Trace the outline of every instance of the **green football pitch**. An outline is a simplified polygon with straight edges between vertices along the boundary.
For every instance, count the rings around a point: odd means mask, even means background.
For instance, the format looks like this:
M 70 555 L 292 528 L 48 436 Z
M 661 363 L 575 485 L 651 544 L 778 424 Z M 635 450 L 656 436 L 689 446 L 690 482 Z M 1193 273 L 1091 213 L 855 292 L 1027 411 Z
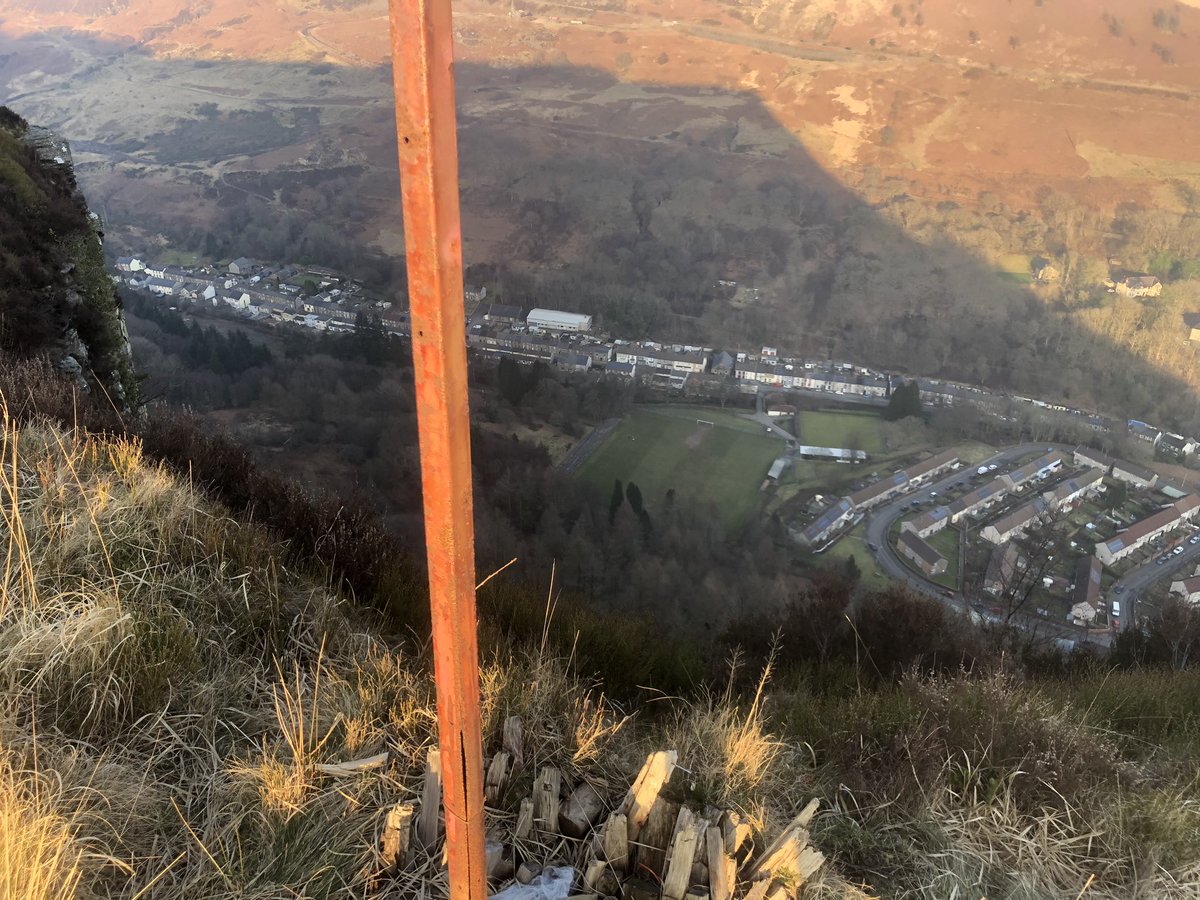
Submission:
M 614 479 L 637 484 L 652 515 L 661 505 L 667 491 L 673 489 L 677 498 L 714 506 L 724 522 L 732 527 L 741 524 L 760 502 L 760 487 L 774 459 L 785 451 L 783 440 L 766 435 L 762 426 L 724 410 L 682 407 L 655 408 L 632 411 L 580 469 L 577 476 L 602 498 L 609 497 Z

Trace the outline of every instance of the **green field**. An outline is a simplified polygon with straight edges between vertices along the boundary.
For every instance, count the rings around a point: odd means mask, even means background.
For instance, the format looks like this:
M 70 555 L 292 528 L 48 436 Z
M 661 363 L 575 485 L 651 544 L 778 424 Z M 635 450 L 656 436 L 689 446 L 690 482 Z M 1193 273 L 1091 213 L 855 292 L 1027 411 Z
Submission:
M 941 575 L 934 577 L 934 581 L 947 587 L 957 590 L 959 586 L 960 552 L 960 532 L 958 528 L 952 527 L 947 527 L 928 538 L 928 543 L 947 559 L 947 571 Z
M 802 443 L 813 446 L 861 449 L 870 454 L 882 452 L 883 445 L 879 427 L 881 421 L 875 412 L 841 411 L 803 411 L 801 415 Z
M 888 587 L 890 580 L 876 565 L 873 554 L 868 547 L 865 535 L 865 525 L 860 523 L 840 539 L 819 558 L 831 565 L 843 564 L 847 557 L 853 556 L 861 574 L 861 583 L 864 587 L 875 590 L 882 590 Z
M 1018 254 L 1005 254 L 999 259 L 997 267 L 998 273 L 1005 279 L 1016 283 L 1027 284 L 1032 283 L 1031 260 L 1029 256 Z
M 761 501 L 760 487 L 773 460 L 785 451 L 783 441 L 765 435 L 761 427 L 726 411 L 684 407 L 655 408 L 634 410 L 580 469 L 577 476 L 607 500 L 614 479 L 637 484 L 651 513 L 658 509 L 667 490 L 673 489 L 680 499 L 713 504 L 729 526 L 740 525 Z M 697 418 L 713 421 L 715 427 L 697 426 Z

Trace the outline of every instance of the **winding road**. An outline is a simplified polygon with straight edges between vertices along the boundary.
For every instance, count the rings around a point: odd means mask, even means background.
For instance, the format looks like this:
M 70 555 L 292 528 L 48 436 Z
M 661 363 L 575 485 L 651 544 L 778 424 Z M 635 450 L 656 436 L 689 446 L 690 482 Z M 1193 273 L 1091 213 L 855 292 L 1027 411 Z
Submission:
M 955 612 L 971 613 L 970 600 L 960 592 L 949 592 L 941 586 L 920 576 L 904 563 L 888 539 L 890 529 L 903 513 L 903 508 L 916 498 L 928 498 L 931 490 L 944 493 L 968 476 L 969 468 L 964 467 L 873 510 L 866 520 L 866 538 L 879 568 L 892 579 L 906 584 L 916 591 L 936 600 Z M 1137 597 L 1153 582 L 1176 570 L 1165 566 L 1157 566 L 1152 557 L 1149 563 L 1132 570 L 1118 584 L 1126 584 L 1120 595 L 1110 594 L 1128 607 L 1123 623 L 1135 621 Z M 979 465 L 996 465 L 998 470 L 1010 467 L 1024 457 L 1054 449 L 1070 454 L 1074 448 L 1063 445 L 1041 442 L 1016 445 L 1000 451 Z M 1071 641 L 1080 641 L 1082 634 L 1079 628 L 1048 620 L 1038 616 L 1019 613 L 1012 617 L 1012 625 Z M 1200 545 L 1192 545 L 1179 558 L 1175 568 L 1182 568 L 1184 563 L 1200 557 Z M 1108 636 L 1090 635 L 1088 641 L 1108 645 Z

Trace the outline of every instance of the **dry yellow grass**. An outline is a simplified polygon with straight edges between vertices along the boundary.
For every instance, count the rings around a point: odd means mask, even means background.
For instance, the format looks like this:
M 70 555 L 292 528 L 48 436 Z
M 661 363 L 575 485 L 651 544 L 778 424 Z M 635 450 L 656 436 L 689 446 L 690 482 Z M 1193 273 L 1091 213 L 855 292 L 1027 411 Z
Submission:
M 17 898 L 242 896 L 259 898 L 372 894 L 378 890 L 443 897 L 446 886 L 437 858 L 421 856 L 397 879 L 381 878 L 378 833 L 389 806 L 418 798 L 426 751 L 435 742 L 436 714 L 427 648 L 384 641 L 368 617 L 314 578 L 293 569 L 267 532 L 232 519 L 189 485 L 145 459 L 137 441 L 103 440 L 41 424 L 18 429 L 0 410 L 0 530 L 6 555 L 0 583 L 0 874 L 0 896 Z M 741 712 L 731 695 L 706 697 L 699 705 L 660 699 L 673 729 L 639 721 L 606 698 L 601 686 L 572 672 L 571 661 L 549 655 L 541 648 L 510 647 L 484 654 L 482 678 L 486 750 L 498 749 L 502 721 L 514 714 L 524 720 L 524 757 L 500 806 L 488 813 L 491 828 L 512 828 L 514 806 L 543 765 L 558 766 L 571 784 L 586 779 L 615 805 L 650 747 L 679 738 L 682 763 L 700 779 L 749 808 L 763 808 L 756 796 L 785 750 L 766 732 L 763 688 Z M 355 775 L 324 775 L 320 765 L 386 752 L 388 765 Z M 583 863 L 584 844 L 559 839 L 525 845 L 531 854 Z M 775 815 L 789 815 L 787 790 L 766 802 Z
M 385 640 L 369 618 L 311 576 L 292 568 L 268 533 L 232 519 L 188 485 L 143 458 L 137 442 L 100 440 L 42 425 L 18 429 L 0 420 L 0 528 L 5 554 L 0 596 L 0 897 L 151 898 L 418 895 L 445 896 L 445 878 L 437 857 L 419 853 L 404 874 L 382 878 L 377 839 L 389 807 L 419 798 L 422 771 L 437 725 L 426 646 Z M 530 636 L 530 644 L 485 650 L 482 685 L 486 753 L 499 749 L 502 722 L 514 714 L 524 721 L 524 757 L 488 824 L 504 834 L 542 766 L 557 766 L 572 785 L 585 779 L 616 805 L 650 749 L 678 750 L 682 789 L 692 804 L 734 808 L 769 836 L 815 795 L 824 801 L 813 831 L 832 864 L 805 892 L 806 897 L 867 897 L 836 874 L 839 858 L 899 897 L 1068 895 L 1087 887 L 1085 897 L 1200 896 L 1200 870 L 1194 838 L 1200 819 L 1193 787 L 1136 791 L 1106 804 L 1055 803 L 1032 812 L 1018 803 L 1016 770 L 1006 779 L 987 768 L 988 746 L 944 752 L 916 798 L 844 787 L 845 773 L 827 762 L 831 748 L 863 743 L 860 718 L 892 717 L 865 696 L 822 707 L 825 735 L 792 731 L 802 694 L 771 695 L 771 665 L 742 693 L 736 656 L 725 690 L 699 690 L 690 698 L 658 697 L 637 710 L 623 708 Z M 1023 733 L 1068 757 L 1080 748 L 1117 753 L 1044 696 L 1002 680 L 923 679 L 892 699 L 921 708 L 917 718 L 897 717 L 897 738 L 914 754 L 971 700 L 983 712 L 1007 703 Z M 586 845 L 561 838 L 539 838 L 522 846 L 537 858 L 583 863 Z M 388 751 L 388 765 L 355 775 L 326 775 L 321 766 Z
M 11 754 L 0 755 L 0 896 L 10 900 L 56 900 L 73 895 L 81 883 L 83 847 L 77 841 L 75 824 L 60 813 L 55 802 L 48 794 L 50 788 L 34 773 L 15 771 Z

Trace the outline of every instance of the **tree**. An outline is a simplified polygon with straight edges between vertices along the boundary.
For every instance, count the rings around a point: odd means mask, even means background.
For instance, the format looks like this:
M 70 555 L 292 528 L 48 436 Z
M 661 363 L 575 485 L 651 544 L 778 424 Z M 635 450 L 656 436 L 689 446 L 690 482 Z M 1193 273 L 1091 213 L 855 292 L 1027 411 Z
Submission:
M 1128 485 L 1122 481 L 1115 481 L 1109 484 L 1101 502 L 1102 507 L 1110 511 L 1123 505 L 1128 498 Z
M 630 481 L 626 487 L 626 496 L 631 508 L 640 519 L 642 515 L 644 507 L 642 494 L 638 486 L 634 482 Z
M 609 522 L 611 526 L 614 523 L 618 512 L 625 499 L 625 492 L 619 479 L 614 479 L 614 483 L 609 506 Z
M 500 392 L 512 406 L 518 406 L 528 391 L 528 383 L 517 362 L 509 357 L 502 357 L 499 363 L 497 374 Z
M 843 565 L 843 572 L 846 578 L 852 583 L 857 583 L 861 578 L 861 571 L 854 556 L 850 555 L 846 559 Z
M 923 410 L 918 383 L 914 380 L 907 382 L 903 382 L 893 390 L 887 406 L 882 413 L 882 418 L 886 421 L 896 421 L 910 416 L 919 417 L 923 416 Z
M 319 290 L 318 284 L 312 279 L 306 278 L 302 285 L 302 291 L 307 296 L 313 296 L 317 294 Z

